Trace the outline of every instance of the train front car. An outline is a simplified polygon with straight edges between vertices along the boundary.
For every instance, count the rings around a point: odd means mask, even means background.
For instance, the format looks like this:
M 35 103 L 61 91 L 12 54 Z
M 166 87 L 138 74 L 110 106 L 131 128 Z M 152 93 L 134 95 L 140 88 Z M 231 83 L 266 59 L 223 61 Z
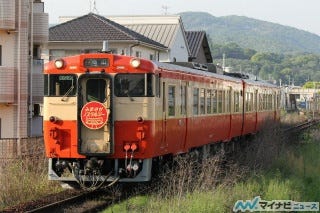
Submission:
M 154 127 L 154 110 L 156 95 L 157 68 L 152 62 L 141 59 L 104 53 L 94 53 L 67 57 L 47 63 L 44 70 L 45 84 L 44 109 L 44 135 L 46 155 L 49 159 L 49 179 L 64 182 L 70 184 L 79 184 L 85 187 L 96 187 L 107 182 L 123 181 L 130 182 L 151 180 L 151 165 L 153 153 L 151 149 L 147 149 L 147 145 L 153 143 L 149 139 L 153 133 Z

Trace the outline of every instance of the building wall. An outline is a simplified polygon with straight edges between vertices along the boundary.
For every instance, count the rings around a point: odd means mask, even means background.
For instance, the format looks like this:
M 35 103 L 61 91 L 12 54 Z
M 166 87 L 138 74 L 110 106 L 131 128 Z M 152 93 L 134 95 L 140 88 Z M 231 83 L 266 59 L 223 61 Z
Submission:
M 1 122 L 0 127 L 1 127 L 0 132 L 1 138 L 13 138 L 14 134 L 15 124 L 16 126 L 16 120 L 14 116 L 16 110 L 16 106 L 12 105 L 0 104 L 0 118 Z
M 0 104 L 1 134 L 1 138 L 22 138 L 31 135 L 29 131 L 32 123 L 32 119 L 38 121 L 38 117 L 33 119 L 28 108 L 34 104 L 29 102 L 30 86 L 30 79 L 32 78 L 30 69 L 31 65 L 30 53 L 33 48 L 30 43 L 32 37 L 40 47 L 45 41 L 48 36 L 46 22 L 49 17 L 45 14 L 41 17 L 41 3 L 34 3 L 39 6 L 36 11 L 37 15 L 34 16 L 35 24 L 40 25 L 33 27 L 35 34 L 31 36 L 31 18 L 30 13 L 33 5 L 31 5 L 32 1 L 28 0 L 0 0 L 1 13 L 0 14 L 0 44 L 2 47 L 2 66 L 0 66 Z M 33 85 L 36 96 L 35 100 L 39 101 L 40 92 L 35 90 L 39 89 L 44 90 L 38 85 Z M 40 132 L 37 126 L 36 131 Z M 35 122 L 39 127 L 39 122 Z M 37 22 L 38 18 L 41 21 Z
M 175 62 L 173 61 L 180 62 L 188 62 L 188 49 L 186 41 L 184 36 L 184 32 L 182 30 L 180 26 L 179 29 L 178 29 L 175 37 L 170 49 L 170 62 Z
M 200 49 L 197 56 L 196 55 L 196 59 L 193 61 L 204 64 L 208 62 L 207 61 L 204 50 L 205 49 L 201 48 Z

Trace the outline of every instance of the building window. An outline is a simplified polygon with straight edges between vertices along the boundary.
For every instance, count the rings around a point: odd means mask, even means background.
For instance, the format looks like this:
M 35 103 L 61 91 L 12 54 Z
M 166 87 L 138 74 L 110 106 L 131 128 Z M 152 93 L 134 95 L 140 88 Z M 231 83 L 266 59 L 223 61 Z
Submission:
M 136 51 L 135 56 L 136 57 L 142 58 L 141 57 L 141 52 L 140 51 Z
M 154 60 L 154 58 L 155 58 L 153 54 L 150 54 L 149 58 L 150 60 Z

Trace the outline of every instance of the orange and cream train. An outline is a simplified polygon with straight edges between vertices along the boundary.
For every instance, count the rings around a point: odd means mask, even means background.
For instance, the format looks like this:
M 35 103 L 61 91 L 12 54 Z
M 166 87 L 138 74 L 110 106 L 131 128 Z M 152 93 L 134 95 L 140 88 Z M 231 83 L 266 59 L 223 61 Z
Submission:
M 93 53 L 72 56 L 48 62 L 44 69 L 45 86 L 44 107 L 44 136 L 46 155 L 49 159 L 49 179 L 69 183 L 76 182 L 82 185 L 99 184 L 103 182 L 132 182 L 149 181 L 151 178 L 153 163 L 165 156 L 171 156 L 188 152 L 192 149 L 219 142 L 226 142 L 245 135 L 257 132 L 267 119 L 279 120 L 280 92 L 278 87 L 264 82 L 238 78 L 170 64 L 151 61 L 127 56 L 104 53 Z

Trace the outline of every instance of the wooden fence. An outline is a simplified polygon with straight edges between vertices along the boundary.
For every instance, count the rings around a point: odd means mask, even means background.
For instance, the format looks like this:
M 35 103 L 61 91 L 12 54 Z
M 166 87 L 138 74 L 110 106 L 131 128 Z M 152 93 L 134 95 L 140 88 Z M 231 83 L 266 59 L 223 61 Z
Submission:
M 37 157 L 44 156 L 44 146 L 43 137 L 33 137 L 31 138 L 24 138 L 20 139 L 20 150 L 18 150 L 18 139 L 14 138 L 2 139 L 0 139 L 0 165 L 6 164 L 8 162 L 12 160 L 17 159 L 21 157 Z

